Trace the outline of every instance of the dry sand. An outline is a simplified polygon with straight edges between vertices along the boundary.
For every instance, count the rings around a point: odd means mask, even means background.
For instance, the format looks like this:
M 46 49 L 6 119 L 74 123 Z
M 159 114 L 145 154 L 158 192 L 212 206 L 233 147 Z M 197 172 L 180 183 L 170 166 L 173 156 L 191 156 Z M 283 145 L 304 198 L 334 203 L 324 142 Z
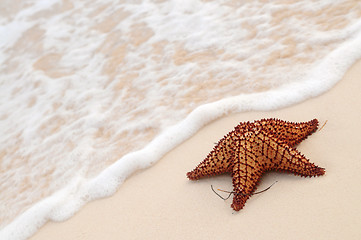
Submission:
M 361 60 L 349 70 L 344 79 L 328 92 L 323 95 L 294 106 L 276 111 L 243 113 L 230 116 L 216 121 L 202 129 L 193 137 L 169 153 L 151 168 L 136 173 L 125 182 L 114 196 L 89 203 L 71 219 L 60 223 L 48 222 L 32 239 L 36 240 L 47 239 L 207 239 L 361 239 L 361 173 L 361 156 L 359 152 L 361 144 Z M 326 175 L 318 178 L 303 178 L 288 174 L 271 172 L 262 177 L 258 190 L 266 188 L 275 181 L 279 181 L 271 189 L 264 193 L 252 196 L 247 202 L 245 208 L 239 212 L 235 212 L 230 208 L 231 200 L 223 201 L 212 192 L 210 186 L 227 190 L 232 190 L 231 176 L 225 175 L 205 179 L 194 182 L 187 180 L 185 174 L 196 166 L 207 154 L 215 143 L 241 121 L 247 121 L 270 117 L 275 117 L 290 121 L 307 121 L 317 117 L 321 125 L 327 121 L 323 129 L 315 133 L 296 147 L 314 163 L 326 168 Z

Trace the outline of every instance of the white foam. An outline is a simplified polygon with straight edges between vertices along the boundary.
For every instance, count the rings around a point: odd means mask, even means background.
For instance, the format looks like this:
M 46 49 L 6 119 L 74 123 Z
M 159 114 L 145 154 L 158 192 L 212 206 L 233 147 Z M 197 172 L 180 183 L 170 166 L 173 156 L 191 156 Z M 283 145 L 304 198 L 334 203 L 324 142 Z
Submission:
M 245 111 L 264 111 L 288 106 L 321 94 L 336 84 L 351 65 L 361 57 L 361 21 L 357 19 L 357 8 L 349 9 L 346 16 L 326 16 L 326 20 L 345 21 L 345 26 L 338 29 L 324 28 L 315 22 L 324 21 L 322 15 L 289 17 L 288 21 L 279 21 L 275 15 L 296 9 L 305 12 L 315 12 L 333 8 L 333 1 L 323 1 L 315 6 L 303 0 L 293 5 L 272 3 L 260 5 L 255 2 L 244 4 L 238 7 L 211 2 L 193 1 L 170 1 L 159 3 L 144 1 L 139 4 L 127 3 L 119 5 L 112 2 L 94 1 L 87 4 L 79 3 L 64 8 L 64 12 L 58 11 L 60 1 L 40 1 L 21 10 L 10 19 L 1 18 L 0 34 L 9 33 L 7 40 L 2 42 L 0 55 L 4 65 L 0 70 L 0 101 L 7 104 L 0 105 L 2 154 L 0 185 L 2 194 L 0 200 L 7 204 L 0 206 L 1 222 L 0 239 L 24 239 L 30 236 L 48 220 L 61 221 L 70 217 L 88 201 L 112 195 L 127 177 L 137 170 L 149 167 L 169 151 L 210 122 L 227 114 Z

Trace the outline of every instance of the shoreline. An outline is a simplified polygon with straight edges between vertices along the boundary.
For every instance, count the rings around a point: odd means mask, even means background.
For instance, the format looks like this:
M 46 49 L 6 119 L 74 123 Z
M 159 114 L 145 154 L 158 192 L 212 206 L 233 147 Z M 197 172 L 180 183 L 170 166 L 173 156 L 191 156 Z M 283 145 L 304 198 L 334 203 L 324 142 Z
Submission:
M 358 92 L 361 87 L 361 61 L 359 60 L 334 87 L 322 95 L 280 110 L 265 112 L 248 112 L 232 115 L 215 121 L 201 129 L 191 138 L 168 153 L 152 167 L 137 172 L 127 179 L 113 196 L 88 203 L 77 214 L 67 221 L 58 223 L 50 222 L 43 226 L 31 239 L 37 240 L 46 239 L 117 239 L 121 238 L 132 239 L 156 238 L 161 239 L 182 239 L 217 238 L 230 239 L 237 235 L 241 235 L 246 239 L 303 239 L 313 237 L 320 239 L 340 238 L 357 239 L 361 236 L 361 231 L 358 227 L 361 222 L 361 204 L 358 200 L 361 196 L 357 183 L 361 181 L 361 177 L 358 173 L 361 168 L 361 160 L 356 152 L 361 144 L 361 126 L 358 121 L 361 120 L 361 98 Z M 325 176 L 314 178 L 302 178 L 287 174 L 274 172 L 266 174 L 261 180 L 258 189 L 263 190 L 275 181 L 279 182 L 266 192 L 252 197 L 247 202 L 245 208 L 235 214 L 230 207 L 231 199 L 224 202 L 211 191 L 210 185 L 226 190 L 232 189 L 231 176 L 225 175 L 203 179 L 195 182 L 189 181 L 184 174 L 196 166 L 208 153 L 216 142 L 236 126 L 240 122 L 270 117 L 274 117 L 289 121 L 306 121 L 316 118 L 320 121 L 319 130 L 310 136 L 297 147 L 312 162 L 327 169 Z M 321 129 L 326 120 L 326 125 Z

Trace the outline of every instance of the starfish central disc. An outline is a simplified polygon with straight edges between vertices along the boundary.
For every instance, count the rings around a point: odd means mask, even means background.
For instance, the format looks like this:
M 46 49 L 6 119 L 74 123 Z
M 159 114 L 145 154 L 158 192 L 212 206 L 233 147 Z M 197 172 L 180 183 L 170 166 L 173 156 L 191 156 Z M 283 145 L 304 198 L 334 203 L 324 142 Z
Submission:
M 225 173 L 231 173 L 233 179 L 234 195 L 233 202 L 231 206 L 234 210 L 238 211 L 243 208 L 248 198 L 253 194 L 260 179 L 264 172 L 273 170 L 290 172 L 296 175 L 307 177 L 324 175 L 325 171 L 324 168 L 319 167 L 312 163 L 303 155 L 293 147 L 317 130 L 319 120 L 315 119 L 308 122 L 295 123 L 275 119 L 263 119 L 257 121 L 240 123 L 235 129 L 222 138 L 204 160 L 192 171 L 187 173 L 187 177 L 191 180 L 197 180 L 203 177 L 207 177 Z

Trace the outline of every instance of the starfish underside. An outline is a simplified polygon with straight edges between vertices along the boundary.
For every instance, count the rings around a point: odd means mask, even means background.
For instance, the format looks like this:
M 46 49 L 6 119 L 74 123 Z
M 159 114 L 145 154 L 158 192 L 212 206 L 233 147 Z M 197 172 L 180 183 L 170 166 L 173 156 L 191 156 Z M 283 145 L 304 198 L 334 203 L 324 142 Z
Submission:
M 288 122 L 276 119 L 263 119 L 257 121 L 240 123 L 235 129 L 222 138 L 204 160 L 192 171 L 187 173 L 187 177 L 191 180 L 196 180 L 205 177 L 212 176 L 224 173 L 231 173 L 233 178 L 234 195 L 233 202 L 231 206 L 234 210 L 238 211 L 243 208 L 248 198 L 253 194 L 260 179 L 264 172 L 273 170 L 278 171 L 284 171 L 307 177 L 324 175 L 325 170 L 310 162 L 307 158 L 293 147 L 299 143 L 309 135 L 316 131 L 318 124 L 318 119 L 307 122 L 296 123 Z

